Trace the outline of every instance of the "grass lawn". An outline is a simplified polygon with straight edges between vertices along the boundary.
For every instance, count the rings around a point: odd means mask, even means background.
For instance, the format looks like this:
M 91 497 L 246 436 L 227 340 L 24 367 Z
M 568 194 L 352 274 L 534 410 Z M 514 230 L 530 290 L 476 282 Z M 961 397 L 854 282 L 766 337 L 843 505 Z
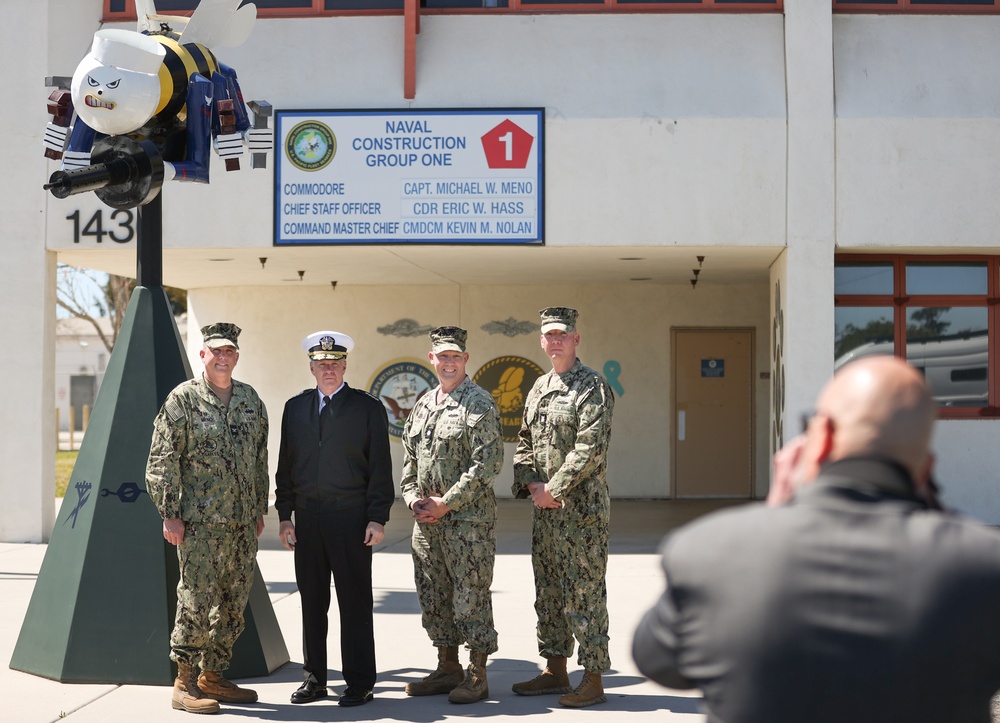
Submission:
M 77 458 L 78 451 L 57 451 L 55 463 L 55 496 L 59 498 L 64 497 L 65 492 L 70 480 L 71 474 Z

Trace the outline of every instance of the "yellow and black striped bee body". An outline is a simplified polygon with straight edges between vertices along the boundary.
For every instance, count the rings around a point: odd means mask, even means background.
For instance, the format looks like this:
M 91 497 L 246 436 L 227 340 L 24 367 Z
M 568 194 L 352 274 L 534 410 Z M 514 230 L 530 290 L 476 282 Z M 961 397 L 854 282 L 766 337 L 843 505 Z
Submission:
M 198 43 L 181 43 L 179 34 L 172 31 L 161 32 L 149 35 L 164 47 L 166 54 L 158 73 L 161 94 L 160 100 L 151 123 L 159 125 L 170 124 L 174 118 L 184 119 L 186 113 L 185 107 L 190 78 L 195 73 L 199 73 L 209 80 L 219 68 L 219 62 L 210 49 Z

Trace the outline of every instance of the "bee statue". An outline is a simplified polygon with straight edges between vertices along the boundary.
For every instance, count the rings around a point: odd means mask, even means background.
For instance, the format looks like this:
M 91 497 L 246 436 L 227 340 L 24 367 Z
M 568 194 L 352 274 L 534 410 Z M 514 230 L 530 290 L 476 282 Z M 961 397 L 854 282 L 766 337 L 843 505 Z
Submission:
M 211 148 L 225 161 L 227 171 L 239 170 L 245 144 L 251 153 L 251 168 L 266 168 L 266 154 L 273 148 L 273 134 L 267 122 L 272 106 L 263 100 L 248 103 L 255 119 L 251 124 L 235 71 L 218 61 L 211 47 L 239 45 L 247 38 L 256 18 L 256 7 L 249 3 L 240 7 L 241 0 L 202 0 L 190 18 L 156 14 L 154 0 L 136 0 L 138 32 L 105 28 L 95 33 L 91 50 L 78 65 L 67 90 L 65 78 L 48 78 L 47 85 L 60 86 L 48 96 L 51 119 L 44 136 L 45 156 L 63 162 L 44 187 L 58 198 L 93 190 L 106 205 L 123 210 L 146 204 L 156 196 L 164 180 L 208 183 Z

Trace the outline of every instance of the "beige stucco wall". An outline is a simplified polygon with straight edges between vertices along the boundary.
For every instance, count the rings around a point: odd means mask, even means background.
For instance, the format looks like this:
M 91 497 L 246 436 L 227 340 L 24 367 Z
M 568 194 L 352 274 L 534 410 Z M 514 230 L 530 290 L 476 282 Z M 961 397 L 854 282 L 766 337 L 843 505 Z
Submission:
M 836 16 L 834 40 L 837 108 L 837 222 L 839 247 L 924 248 L 947 247 L 987 251 L 1000 244 L 1000 196 L 994 192 L 1000 180 L 1000 47 L 1000 17 L 904 16 Z
M 608 477 L 615 497 L 667 497 L 669 489 L 671 417 L 669 340 L 671 327 L 734 326 L 754 328 L 756 343 L 754 402 L 757 408 L 755 459 L 757 490 L 765 490 L 768 471 L 767 431 L 768 381 L 759 374 L 768 370 L 768 294 L 766 286 L 732 286 L 701 284 L 697 288 L 668 286 L 540 287 L 465 287 L 443 286 L 400 287 L 306 288 L 300 291 L 269 289 L 227 288 L 191 292 L 188 345 L 192 368 L 197 370 L 198 327 L 218 320 L 232 321 L 242 327 L 241 356 L 236 377 L 253 385 L 267 404 L 273 428 L 269 446 L 271 467 L 276 466 L 281 410 L 286 399 L 315 384 L 299 342 L 309 333 L 330 328 L 351 335 L 356 342 L 345 378 L 350 385 L 367 390 L 371 377 L 385 362 L 404 357 L 427 360 L 428 338 L 385 336 L 375 330 L 405 317 L 424 325 L 456 324 L 469 329 L 470 376 L 492 358 L 508 355 L 525 356 L 547 371 L 550 366 L 539 345 L 537 333 L 513 337 L 486 334 L 480 327 L 492 320 L 516 319 L 537 322 L 539 309 L 549 305 L 570 305 L 579 309 L 582 341 L 578 353 L 583 362 L 600 371 L 609 359 L 621 364 L 619 381 L 625 392 L 616 402 Z M 504 470 L 496 485 L 497 493 L 509 497 L 514 444 L 507 444 Z M 400 444 L 393 442 L 397 486 L 402 461 Z

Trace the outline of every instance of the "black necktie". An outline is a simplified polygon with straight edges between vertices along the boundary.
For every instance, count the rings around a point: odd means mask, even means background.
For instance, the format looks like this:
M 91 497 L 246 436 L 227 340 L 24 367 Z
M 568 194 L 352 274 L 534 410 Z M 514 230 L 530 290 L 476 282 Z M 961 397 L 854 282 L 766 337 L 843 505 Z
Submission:
M 319 427 L 320 435 L 322 438 L 324 420 L 332 414 L 331 401 L 331 396 L 324 396 L 323 399 L 324 404 L 321 410 L 320 414 Z

